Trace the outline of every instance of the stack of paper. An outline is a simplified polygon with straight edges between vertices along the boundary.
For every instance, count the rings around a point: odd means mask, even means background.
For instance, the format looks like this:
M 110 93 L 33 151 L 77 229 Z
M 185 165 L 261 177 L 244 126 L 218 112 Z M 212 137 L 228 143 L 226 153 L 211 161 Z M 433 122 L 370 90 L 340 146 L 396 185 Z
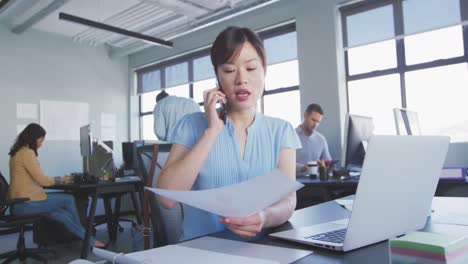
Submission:
M 169 245 L 163 247 L 137 252 L 131 253 L 126 255 L 122 253 L 116 253 L 100 249 L 93 249 L 93 253 L 98 257 L 113 263 L 120 264 L 157 264 L 161 263 L 170 264 L 188 263 L 195 264 L 220 263 L 227 264 L 235 264 L 239 263 L 248 264 L 280 264 L 279 262 L 266 259 L 262 259 L 226 254 L 192 248 L 176 245 Z
M 284 264 L 291 263 L 312 253 L 311 251 L 278 247 L 244 242 L 211 237 L 201 237 L 176 245 L 172 245 L 126 254 L 113 252 L 96 248 L 93 249 L 93 253 L 100 258 L 116 264 L 142 264 L 163 263 L 167 264 L 174 263 L 207 264 L 211 263 L 234 264 Z
M 468 236 L 464 235 L 450 235 L 415 231 L 399 238 L 391 239 L 389 243 L 392 263 L 410 263 L 414 264 L 419 263 L 429 264 L 448 263 L 468 263 Z
M 314 253 L 312 251 L 266 245 L 257 244 L 213 237 L 206 236 L 184 242 L 178 245 L 196 249 L 212 251 L 214 252 L 252 258 L 256 258 L 274 261 L 283 264 L 293 263 L 297 260 Z

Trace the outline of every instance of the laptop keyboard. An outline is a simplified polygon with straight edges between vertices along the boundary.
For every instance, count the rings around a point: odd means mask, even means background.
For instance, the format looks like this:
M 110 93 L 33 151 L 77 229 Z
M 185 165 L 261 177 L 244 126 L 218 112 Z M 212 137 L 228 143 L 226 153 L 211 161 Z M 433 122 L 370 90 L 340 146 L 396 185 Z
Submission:
M 307 239 L 323 241 L 327 242 L 338 243 L 343 243 L 344 241 L 345 236 L 346 232 L 346 228 L 342 228 L 344 229 L 339 229 L 332 231 L 307 237 L 305 238 Z

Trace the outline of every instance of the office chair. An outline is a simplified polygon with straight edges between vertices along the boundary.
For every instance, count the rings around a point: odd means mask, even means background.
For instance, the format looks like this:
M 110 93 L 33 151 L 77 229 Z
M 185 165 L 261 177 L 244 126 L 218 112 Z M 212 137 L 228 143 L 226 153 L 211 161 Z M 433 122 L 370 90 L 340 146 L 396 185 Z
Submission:
M 153 193 L 145 190 L 145 199 L 143 209 L 144 214 L 145 232 L 149 231 L 149 219 L 150 217 L 153 230 L 153 247 L 159 247 L 171 244 L 178 243 L 182 232 L 183 210 L 183 205 L 178 203 L 171 209 L 165 209 L 159 205 L 158 197 Z M 154 144 L 150 145 L 145 145 L 137 148 L 137 155 L 140 168 L 146 186 L 153 187 L 166 160 L 172 145 L 170 144 Z M 147 233 L 145 239 L 145 248 L 148 248 L 149 242 Z
M 27 258 L 32 258 L 47 264 L 47 259 L 38 254 L 48 253 L 57 254 L 54 250 L 39 248 L 26 248 L 24 234 L 26 228 L 43 217 L 39 214 L 35 214 L 22 216 L 16 216 L 11 213 L 11 206 L 22 203 L 30 199 L 28 198 L 18 198 L 11 200 L 7 199 L 7 195 L 9 187 L 9 184 L 0 172 L 0 235 L 3 235 L 20 232 L 17 243 L 17 249 L 0 254 L 0 259 L 5 259 L 4 263 L 9 263 L 17 259 L 23 261 Z M 7 208 L 10 208 L 10 214 L 6 214 Z

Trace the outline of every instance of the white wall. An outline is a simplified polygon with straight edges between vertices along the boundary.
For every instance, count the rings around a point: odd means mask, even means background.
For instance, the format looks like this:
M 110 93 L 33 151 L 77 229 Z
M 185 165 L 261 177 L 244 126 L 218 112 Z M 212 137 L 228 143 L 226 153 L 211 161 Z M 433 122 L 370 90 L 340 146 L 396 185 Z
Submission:
M 9 180 L 8 152 L 16 137 L 16 125 L 32 122 L 39 122 L 39 120 L 16 119 L 16 103 L 30 103 L 39 104 L 39 100 L 50 100 L 80 102 L 86 102 L 90 104 L 90 118 L 94 135 L 100 136 L 100 113 L 112 113 L 117 116 L 116 133 L 117 140 L 114 144 L 116 151 L 114 156 L 117 163 L 121 163 L 121 142 L 128 140 L 128 59 L 112 60 L 108 58 L 104 48 L 89 47 L 84 44 L 75 44 L 71 39 L 52 34 L 31 30 L 19 35 L 13 34 L 5 28 L 0 27 L 0 117 L 2 121 L 2 127 L 0 141 L 0 170 Z M 71 172 L 82 170 L 79 141 L 53 141 L 47 139 L 39 152 L 38 160 L 47 175 L 56 176 Z
M 309 103 L 316 102 L 320 103 L 324 109 L 325 115 L 324 119 L 318 130 L 324 134 L 328 141 L 332 158 L 341 159 L 342 133 L 345 115 L 347 111 L 346 89 L 341 34 L 341 26 L 338 17 L 338 8 L 336 3 L 345 2 L 341 0 L 283 0 L 266 7 L 243 15 L 174 40 L 174 49 L 156 47 L 147 49 L 130 56 L 130 70 L 182 53 L 211 44 L 219 32 L 229 25 L 246 26 L 256 30 L 294 19 L 296 22 L 300 79 L 301 108 L 303 112 Z M 458 165 L 468 165 L 468 144 L 452 144 L 445 164 L 451 166 Z M 131 96 L 130 135 L 132 139 L 138 138 L 138 96 Z M 285 112 L 288 106 L 284 106 Z

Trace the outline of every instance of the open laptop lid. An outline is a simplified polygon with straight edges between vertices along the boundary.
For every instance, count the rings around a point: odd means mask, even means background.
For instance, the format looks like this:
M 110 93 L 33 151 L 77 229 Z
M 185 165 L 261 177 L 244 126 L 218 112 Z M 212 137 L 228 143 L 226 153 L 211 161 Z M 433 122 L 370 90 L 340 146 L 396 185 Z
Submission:
M 373 136 L 370 141 L 363 167 L 345 240 L 343 250 L 347 251 L 394 237 L 405 233 L 423 228 L 430 210 L 431 202 L 435 192 L 440 174 L 449 145 L 450 138 L 445 136 Z

